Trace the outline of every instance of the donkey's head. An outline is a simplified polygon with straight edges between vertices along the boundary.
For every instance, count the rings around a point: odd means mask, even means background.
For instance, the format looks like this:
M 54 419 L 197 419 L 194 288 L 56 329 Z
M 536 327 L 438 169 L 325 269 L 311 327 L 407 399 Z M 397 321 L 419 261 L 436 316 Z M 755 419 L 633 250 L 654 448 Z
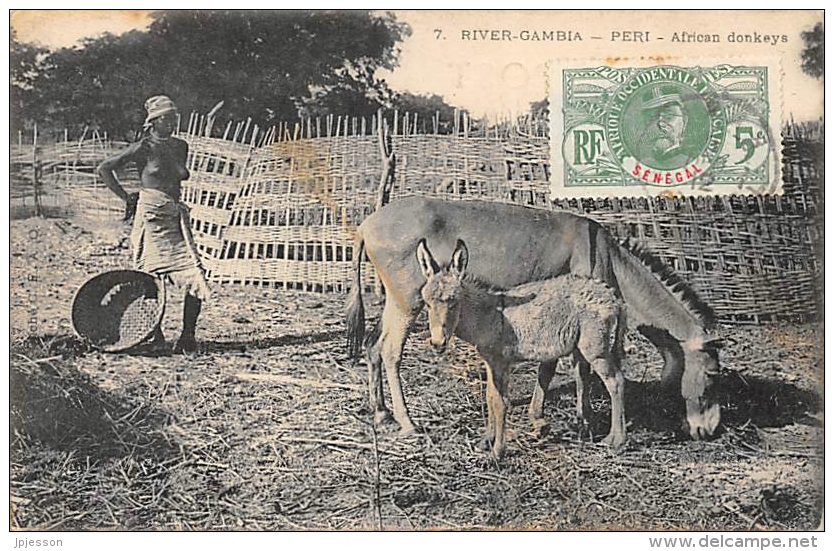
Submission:
M 427 307 L 428 313 L 431 345 L 439 352 L 445 349 L 455 332 L 459 319 L 461 306 L 460 302 L 462 291 L 462 281 L 468 262 L 468 251 L 463 241 L 458 239 L 450 264 L 443 268 L 439 266 L 428 249 L 425 238 L 418 243 L 416 254 L 421 271 L 427 280 L 420 293 Z
M 686 428 L 692 438 L 696 440 L 713 434 L 721 420 L 720 405 L 713 401 L 709 389 L 712 383 L 710 379 L 719 371 L 718 351 L 723 345 L 723 341 L 716 339 L 709 340 L 699 337 L 683 343 L 684 359 L 686 366 L 682 377 L 681 388 L 686 407 Z

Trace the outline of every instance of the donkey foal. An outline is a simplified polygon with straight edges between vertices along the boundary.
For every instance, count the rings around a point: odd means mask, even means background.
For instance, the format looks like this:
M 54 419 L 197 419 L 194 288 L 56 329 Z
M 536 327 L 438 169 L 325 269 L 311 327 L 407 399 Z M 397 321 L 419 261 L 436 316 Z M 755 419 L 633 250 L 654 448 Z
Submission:
M 491 290 L 464 277 L 468 261 L 468 251 L 464 242 L 458 239 L 449 267 L 441 269 L 429 251 L 424 238 L 417 246 L 417 258 L 426 282 L 420 292 L 428 310 L 431 345 L 438 351 L 444 350 L 454 334 L 474 345 L 487 364 L 487 397 L 488 417 L 484 442 L 487 448 L 491 443 L 493 456 L 501 458 L 505 445 L 505 422 L 511 364 L 523 361 L 553 362 L 572 353 L 577 369 L 577 410 L 582 419 L 587 419 L 589 408 L 585 384 L 591 368 L 600 376 L 611 398 L 611 429 L 604 441 L 615 449 L 622 449 L 626 440 L 624 405 L 624 381 L 619 362 L 625 328 L 624 306 L 611 289 L 601 282 L 569 275 L 521 285 L 506 291 Z M 530 412 L 534 426 L 540 430 L 547 425 L 542 418 L 541 403 L 552 375 L 540 373 Z

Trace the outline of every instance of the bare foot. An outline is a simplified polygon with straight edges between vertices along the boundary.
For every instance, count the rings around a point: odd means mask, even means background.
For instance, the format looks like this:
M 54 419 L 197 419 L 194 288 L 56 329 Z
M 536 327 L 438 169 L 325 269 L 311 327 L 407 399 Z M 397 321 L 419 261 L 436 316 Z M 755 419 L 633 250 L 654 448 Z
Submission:
M 177 341 L 173 349 L 173 354 L 195 355 L 197 351 L 197 344 L 196 340 L 193 336 L 181 335 Z

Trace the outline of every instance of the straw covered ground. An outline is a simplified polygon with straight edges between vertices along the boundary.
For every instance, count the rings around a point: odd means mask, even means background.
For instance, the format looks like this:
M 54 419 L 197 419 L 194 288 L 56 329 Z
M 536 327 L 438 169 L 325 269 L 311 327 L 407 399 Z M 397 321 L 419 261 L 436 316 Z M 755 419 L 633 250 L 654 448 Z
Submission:
M 11 222 L 11 528 L 40 529 L 224 530 L 523 529 L 568 530 L 621 529 L 810 529 L 819 525 L 822 500 L 822 326 L 812 325 L 721 328 L 722 335 L 735 339 L 722 354 L 723 371 L 717 381 L 724 412 L 723 432 L 711 441 L 695 442 L 680 437 L 678 412 L 655 399 L 660 360 L 648 343 L 631 333 L 626 372 L 629 445 L 619 456 L 577 434 L 571 422 L 573 383 L 564 369 L 553 383 L 545 409 L 555 431 L 541 442 L 532 437 L 525 412 L 535 375 L 532 366 L 519 366 L 511 388 L 513 401 L 507 457 L 497 464 L 475 448 L 484 417 L 484 372 L 473 352 L 460 344 L 452 356 L 437 357 L 414 336 L 407 345 L 402 371 L 408 404 L 425 433 L 413 439 L 399 439 L 395 430 L 373 430 L 366 401 L 364 364 L 354 366 L 345 356 L 342 313 L 345 297 L 269 289 L 214 287 L 215 300 L 204 308 L 198 336 L 205 350 L 197 358 L 110 355 L 88 350 L 74 337 L 67 318 L 73 293 L 89 276 L 129 264 L 123 226 L 117 223 L 80 225 L 66 220 L 27 219 Z M 595 441 L 608 429 L 608 399 L 601 385 L 593 387 Z M 177 336 L 182 297 L 174 296 L 164 328 L 169 341 Z M 380 307 L 368 296 L 370 319 Z

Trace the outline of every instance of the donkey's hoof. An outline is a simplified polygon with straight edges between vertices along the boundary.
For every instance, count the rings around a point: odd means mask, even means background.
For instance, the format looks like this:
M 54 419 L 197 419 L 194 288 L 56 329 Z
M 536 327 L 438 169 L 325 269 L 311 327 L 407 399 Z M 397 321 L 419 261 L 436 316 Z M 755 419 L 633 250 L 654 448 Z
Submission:
M 411 426 L 402 427 L 398 435 L 399 438 L 407 438 L 417 436 L 421 431 L 415 425 L 409 425 Z
M 625 450 L 626 444 L 626 440 L 625 436 L 616 436 L 612 433 L 609 433 L 601 442 L 607 445 L 616 453 L 619 453 Z
M 499 449 L 497 449 L 493 447 L 490 453 L 491 458 L 497 461 L 499 461 L 503 458 L 505 450 L 503 447 Z
M 593 439 L 593 434 L 591 430 L 590 424 L 585 420 L 581 418 L 577 417 L 573 425 L 575 431 L 579 440 L 582 440 L 586 438 L 592 441 Z
M 551 432 L 551 428 L 549 423 L 542 419 L 537 419 L 533 421 L 533 436 L 538 439 L 542 439 L 548 436 Z
M 374 416 L 374 422 L 377 427 L 385 425 L 394 423 L 394 418 L 390 411 L 386 409 L 377 410 Z

